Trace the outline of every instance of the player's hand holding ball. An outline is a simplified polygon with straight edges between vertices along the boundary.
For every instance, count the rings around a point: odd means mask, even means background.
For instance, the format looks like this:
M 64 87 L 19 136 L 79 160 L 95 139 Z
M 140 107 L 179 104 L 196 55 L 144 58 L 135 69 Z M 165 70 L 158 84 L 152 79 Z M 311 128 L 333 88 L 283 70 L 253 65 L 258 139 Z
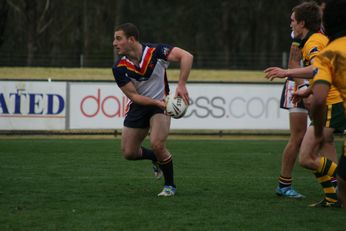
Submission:
M 184 101 L 182 97 L 178 96 L 175 97 L 171 95 L 167 95 L 165 99 L 166 107 L 166 114 L 176 119 L 182 118 L 185 114 L 188 107 L 188 106 Z

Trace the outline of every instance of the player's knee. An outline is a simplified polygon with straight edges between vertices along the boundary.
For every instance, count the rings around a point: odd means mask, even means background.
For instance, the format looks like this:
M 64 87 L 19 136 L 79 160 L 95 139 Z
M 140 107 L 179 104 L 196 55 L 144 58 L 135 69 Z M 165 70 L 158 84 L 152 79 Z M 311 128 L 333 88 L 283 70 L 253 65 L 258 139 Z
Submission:
M 313 160 L 308 156 L 307 156 L 300 154 L 299 159 L 299 164 L 304 168 L 310 169 L 314 167 L 312 167 L 313 163 Z
M 300 166 L 304 168 L 308 168 L 309 164 L 308 163 L 305 159 L 300 159 L 299 162 Z
M 121 152 L 123 156 L 126 160 L 135 160 L 137 156 L 137 154 L 131 149 L 130 148 L 122 147 Z
M 153 142 L 151 145 L 151 147 L 154 153 L 163 153 L 165 151 L 165 147 L 164 143 L 160 142 Z

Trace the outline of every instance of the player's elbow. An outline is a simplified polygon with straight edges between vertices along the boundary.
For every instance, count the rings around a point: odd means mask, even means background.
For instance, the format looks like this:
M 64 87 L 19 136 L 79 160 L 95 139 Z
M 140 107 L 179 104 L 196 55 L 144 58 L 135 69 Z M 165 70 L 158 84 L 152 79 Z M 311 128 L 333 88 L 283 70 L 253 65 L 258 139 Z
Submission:
M 138 159 L 137 154 L 137 152 L 131 148 L 122 147 L 121 150 L 122 156 L 127 160 L 134 160 Z

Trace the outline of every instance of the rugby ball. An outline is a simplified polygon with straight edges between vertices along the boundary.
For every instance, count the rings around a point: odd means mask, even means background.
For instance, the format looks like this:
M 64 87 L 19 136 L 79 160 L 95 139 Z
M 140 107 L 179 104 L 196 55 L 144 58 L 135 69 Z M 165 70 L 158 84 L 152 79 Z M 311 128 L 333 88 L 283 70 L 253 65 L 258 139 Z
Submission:
M 176 119 L 178 119 L 184 116 L 188 107 L 188 105 L 184 102 L 183 98 L 179 96 L 175 97 L 171 95 L 167 95 L 165 99 L 166 107 L 166 114 Z

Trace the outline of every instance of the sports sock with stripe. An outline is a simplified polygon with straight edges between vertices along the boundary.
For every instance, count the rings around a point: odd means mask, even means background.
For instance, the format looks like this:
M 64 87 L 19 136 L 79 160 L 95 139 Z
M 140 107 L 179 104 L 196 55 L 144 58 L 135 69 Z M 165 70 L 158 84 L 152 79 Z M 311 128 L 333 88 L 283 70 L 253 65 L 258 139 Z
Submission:
M 330 160 L 325 157 L 320 157 L 320 164 L 316 172 L 314 173 L 318 181 L 321 185 L 325 194 L 325 199 L 330 202 L 336 202 L 337 200 L 336 187 L 335 181 L 337 164 L 334 162 Z
M 159 162 L 159 166 L 163 173 L 164 177 L 164 181 L 165 181 L 164 185 L 171 186 L 175 187 L 174 183 L 173 166 L 173 162 L 171 156 L 167 161 L 161 162 Z
M 327 175 L 333 178 L 337 177 L 336 176 L 336 172 L 337 164 L 334 162 L 325 157 L 320 157 L 320 163 L 318 168 L 317 168 L 316 172 L 323 176 L 323 175 Z
M 321 175 L 320 173 L 314 172 L 315 176 L 322 187 L 323 191 L 325 195 L 325 199 L 330 202 L 335 203 L 337 200 L 336 188 L 334 186 L 332 180 L 333 178 L 327 175 Z
M 292 184 L 292 177 L 284 177 L 280 175 L 279 180 L 278 178 L 278 183 L 280 188 L 290 187 Z
M 141 147 L 141 155 L 140 159 L 144 159 L 153 160 L 151 161 L 156 162 L 157 160 L 157 159 L 153 151 L 149 149 L 147 149 L 143 147 Z

